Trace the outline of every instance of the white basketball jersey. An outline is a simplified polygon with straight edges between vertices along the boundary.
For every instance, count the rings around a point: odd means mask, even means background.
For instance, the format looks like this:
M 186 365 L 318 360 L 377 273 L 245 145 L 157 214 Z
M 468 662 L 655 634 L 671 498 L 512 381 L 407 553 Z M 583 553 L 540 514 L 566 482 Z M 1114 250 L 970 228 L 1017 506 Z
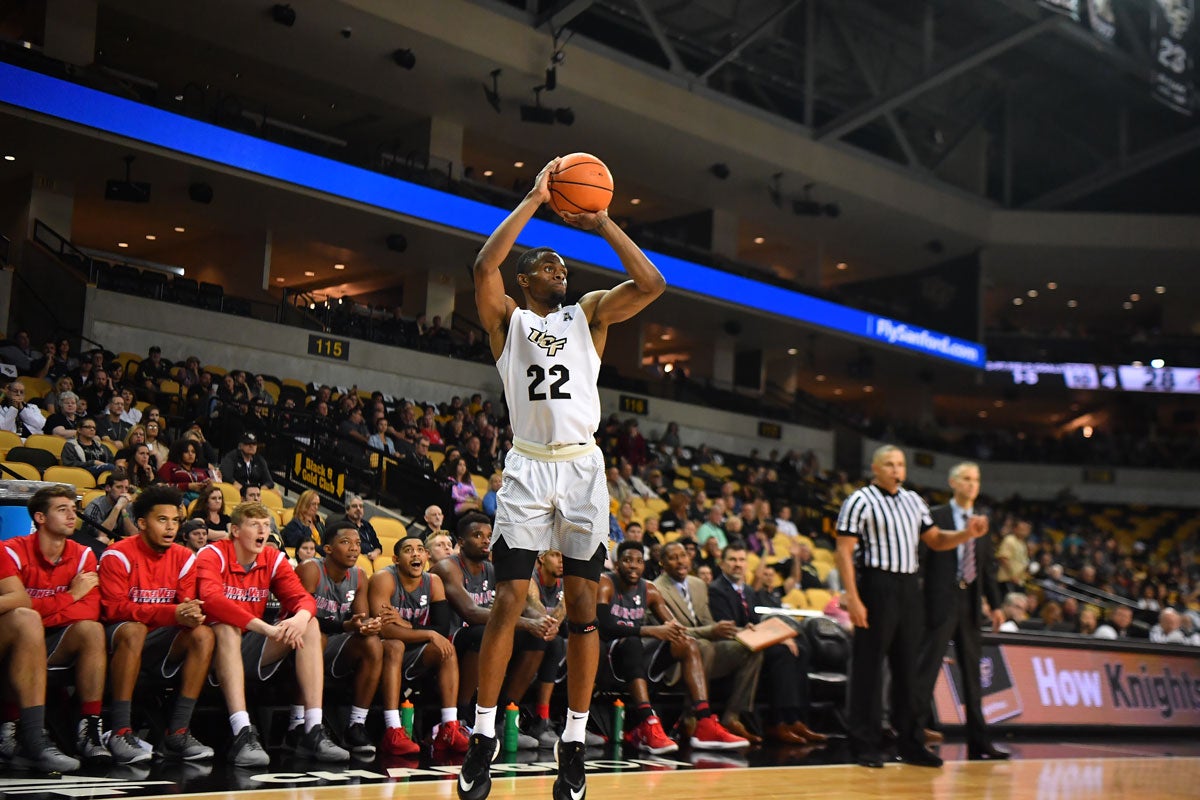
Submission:
M 587 318 L 578 305 L 570 305 L 543 318 L 531 311 L 518 308 L 511 315 L 506 342 L 497 365 L 504 387 L 514 436 L 538 444 L 551 445 L 592 443 L 602 417 L 597 382 L 601 361 L 594 347 Z

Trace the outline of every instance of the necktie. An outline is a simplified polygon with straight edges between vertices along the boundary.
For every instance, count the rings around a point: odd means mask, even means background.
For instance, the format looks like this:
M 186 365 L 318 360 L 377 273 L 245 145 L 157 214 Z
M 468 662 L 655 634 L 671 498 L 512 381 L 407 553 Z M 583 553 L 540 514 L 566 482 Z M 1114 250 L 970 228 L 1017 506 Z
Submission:
M 698 622 L 696 615 L 695 608 L 688 589 L 686 581 L 678 586 L 686 602 L 689 616 L 689 622 L 694 625 Z
M 975 580 L 977 571 L 976 564 L 976 557 L 974 540 L 970 540 L 960 545 L 959 553 L 959 566 L 960 578 L 964 583 L 969 584 Z M 969 513 L 963 512 L 964 522 L 969 519 Z
M 749 618 L 749 608 L 746 600 L 743 586 L 739 584 L 735 584 L 734 587 L 738 594 L 741 601 L 741 604 L 746 615 L 747 621 Z

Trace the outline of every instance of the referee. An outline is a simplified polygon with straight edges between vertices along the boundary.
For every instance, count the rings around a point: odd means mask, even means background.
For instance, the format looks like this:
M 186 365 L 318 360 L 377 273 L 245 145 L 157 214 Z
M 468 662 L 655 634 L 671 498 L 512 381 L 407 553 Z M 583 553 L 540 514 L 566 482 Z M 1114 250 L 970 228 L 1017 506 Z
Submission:
M 917 706 L 915 673 L 918 643 L 923 633 L 920 592 L 917 578 L 919 541 L 934 550 L 948 550 L 987 533 L 986 517 L 971 517 L 965 531 L 945 532 L 934 525 L 925 501 L 915 492 L 901 488 L 907 472 L 904 453 L 895 446 L 885 445 L 876 450 L 872 459 L 873 482 L 851 494 L 843 504 L 837 522 L 837 565 L 846 590 L 845 606 L 856 629 L 853 636 L 848 717 L 850 740 L 857 763 L 865 767 L 882 768 L 884 759 L 881 749 L 882 703 L 882 666 L 885 655 L 889 660 L 892 682 L 892 720 L 899 734 L 898 755 L 904 761 L 919 766 L 940 767 L 943 760 L 924 746 L 922 731 L 916 726 Z

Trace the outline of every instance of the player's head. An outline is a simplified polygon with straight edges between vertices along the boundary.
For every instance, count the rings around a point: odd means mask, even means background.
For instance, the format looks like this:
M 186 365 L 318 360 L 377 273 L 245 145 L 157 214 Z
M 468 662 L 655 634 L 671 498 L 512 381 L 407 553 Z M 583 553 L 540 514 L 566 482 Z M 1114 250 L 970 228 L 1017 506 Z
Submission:
M 457 525 L 456 532 L 460 552 L 464 557 L 477 562 L 484 561 L 488 559 L 492 527 L 490 520 L 483 514 L 476 512 L 469 512 L 461 517 Z
M 244 502 L 234 508 L 231 515 L 230 528 L 230 536 L 235 543 L 235 547 L 243 552 L 238 556 L 251 555 L 255 556 L 263 550 L 271 531 L 270 522 L 272 515 L 269 509 L 261 503 Z
M 550 247 L 538 247 L 525 252 L 518 258 L 517 269 L 518 282 L 527 298 L 551 307 L 558 307 L 565 301 L 567 286 L 567 268 L 561 256 Z
M 674 541 L 662 546 L 660 553 L 661 564 L 664 572 L 673 580 L 677 582 L 683 581 L 690 572 L 692 561 L 686 547 L 678 541 Z
M 628 586 L 636 584 L 642 576 L 644 569 L 644 559 L 642 547 L 640 543 L 624 541 L 618 546 L 616 554 L 616 570 L 622 582 Z
M 45 532 L 55 536 L 68 537 L 74 532 L 77 517 L 75 503 L 76 489 L 61 485 L 57 485 L 37 490 L 27 505 L 30 516 L 40 533 Z
M 177 539 L 182 519 L 180 508 L 182 500 L 181 493 L 173 487 L 160 485 L 146 488 L 136 498 L 132 504 L 132 514 L 140 534 L 147 545 L 158 551 L 165 551 Z
M 344 569 L 349 569 L 355 565 L 361 553 L 361 543 L 359 533 L 354 522 L 346 518 L 342 518 L 334 521 L 327 527 L 323 537 L 323 551 L 326 559 Z
M 412 578 L 418 577 L 423 573 L 428 552 L 422 540 L 417 535 L 406 535 L 395 543 L 394 548 L 393 561 L 396 565 L 397 571 L 402 575 Z
M 544 577 L 557 579 L 563 577 L 563 557 L 561 551 L 556 549 L 549 549 L 539 553 L 537 561 L 541 572 Z

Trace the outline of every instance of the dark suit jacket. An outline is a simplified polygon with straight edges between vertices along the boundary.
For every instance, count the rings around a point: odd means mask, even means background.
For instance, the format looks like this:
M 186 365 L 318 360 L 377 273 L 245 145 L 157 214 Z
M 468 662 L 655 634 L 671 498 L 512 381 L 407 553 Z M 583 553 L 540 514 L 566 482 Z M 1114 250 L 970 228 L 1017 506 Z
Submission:
M 760 617 L 754 610 L 756 599 L 752 590 L 745 586 L 747 610 L 737 592 L 724 574 L 718 571 L 717 575 L 708 586 L 709 608 L 714 621 L 732 620 L 740 628 L 760 621 Z
M 929 628 L 935 628 L 953 612 L 958 586 L 957 572 L 958 568 L 957 548 L 945 551 L 934 551 L 922 543 L 920 548 L 924 588 L 926 623 Z M 990 535 L 986 535 L 972 541 L 976 549 L 977 580 L 969 587 L 969 596 L 976 609 L 981 608 L 981 598 L 986 597 L 992 609 L 1000 608 L 1003 597 L 996 579 L 996 565 L 994 557 L 994 547 Z M 930 511 L 933 522 L 943 531 L 958 530 L 952 507 L 948 504 L 934 507 Z

